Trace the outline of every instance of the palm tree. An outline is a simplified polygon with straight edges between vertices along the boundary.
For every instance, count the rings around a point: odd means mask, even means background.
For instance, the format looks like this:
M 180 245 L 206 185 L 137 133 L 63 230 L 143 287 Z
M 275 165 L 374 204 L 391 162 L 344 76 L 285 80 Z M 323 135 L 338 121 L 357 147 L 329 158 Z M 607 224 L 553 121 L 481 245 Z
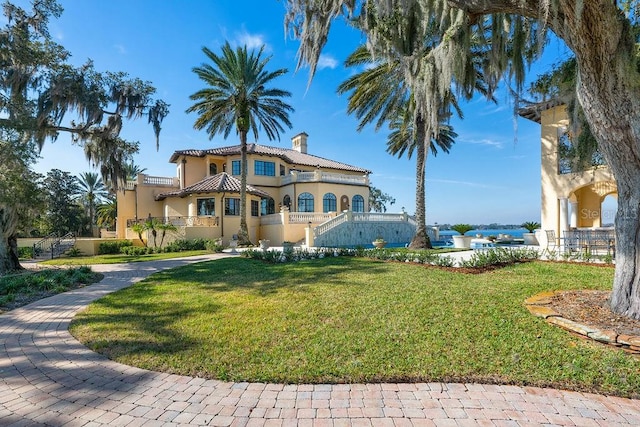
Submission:
M 125 171 L 127 176 L 127 180 L 135 181 L 137 179 L 137 175 L 145 172 L 147 169 L 140 166 L 131 161 L 125 165 Z
M 96 224 L 101 227 L 105 227 L 108 229 L 114 228 L 117 215 L 117 200 L 113 199 L 109 199 L 104 203 L 98 206 L 96 211 L 97 217 Z
M 389 125 L 391 132 L 388 137 L 387 144 L 387 152 L 398 157 L 402 157 L 406 151 L 409 159 L 416 150 L 416 221 L 417 225 L 416 232 L 409 245 L 410 248 L 431 248 L 431 243 L 427 232 L 426 223 L 425 188 L 425 178 L 426 162 L 428 151 L 424 144 L 419 142 L 423 140 L 421 136 L 413 136 L 424 132 L 424 123 L 419 121 L 414 123 L 407 117 L 406 108 Z M 438 149 L 446 153 L 449 152 L 457 136 L 452 127 L 443 121 L 440 125 L 437 137 L 431 139 L 428 147 L 433 155 L 437 155 Z M 414 125 L 420 129 L 416 131 Z
M 430 127 L 427 118 L 429 112 L 416 108 L 416 88 L 429 72 L 423 63 L 424 58 L 432 51 L 438 41 L 437 37 L 433 37 L 435 23 L 425 25 L 420 4 L 416 3 L 406 15 L 395 16 L 389 21 L 381 20 L 378 24 L 384 29 L 369 47 L 379 52 L 375 57 L 366 46 L 360 46 L 346 61 L 346 67 L 365 67 L 365 70 L 349 78 L 339 86 L 338 93 L 349 93 L 348 113 L 354 113 L 360 121 L 358 130 L 375 121 L 376 132 L 387 123 L 393 133 L 389 136 L 387 152 L 401 156 L 407 149 L 410 156 L 416 150 L 416 215 L 417 227 L 410 248 L 431 248 L 431 243 L 427 233 L 424 183 L 427 149 L 435 154 L 439 148 L 448 153 L 455 134 L 446 124 L 452 109 L 461 117 L 461 111 L 451 90 L 446 90 L 445 101 L 437 113 L 440 119 L 437 127 Z M 489 91 L 482 72 L 483 51 L 478 50 L 478 55 L 468 61 L 467 66 L 470 74 L 475 76 L 475 86 L 461 85 L 460 90 L 466 97 L 471 97 L 476 90 L 484 94 Z
M 422 48 L 400 43 L 398 47 L 403 54 L 398 54 L 396 59 L 376 63 L 372 55 L 365 46 L 360 46 L 346 61 L 347 66 L 366 66 L 365 70 L 349 78 L 339 86 L 338 93 L 349 93 L 348 113 L 354 113 L 360 122 L 357 130 L 362 130 L 366 125 L 375 121 L 376 131 L 387 123 L 392 131 L 388 138 L 388 153 L 401 157 L 407 150 L 409 159 L 415 150 L 417 155 L 416 166 L 416 232 L 409 246 L 413 248 L 432 248 L 427 232 L 426 221 L 425 192 L 425 173 L 427 146 L 435 154 L 438 148 L 448 152 L 454 140 L 447 137 L 456 133 L 448 133 L 449 127 L 442 124 L 437 137 L 433 138 L 433 132 L 428 131 L 424 115 L 415 110 L 411 89 L 406 80 L 407 67 L 413 67 L 406 57 L 410 56 L 417 62 L 416 54 L 408 55 L 416 49 L 419 55 Z M 451 94 L 451 101 L 448 107 L 452 106 L 457 110 L 455 99 Z M 442 117 L 448 117 L 450 113 L 443 110 Z
M 108 192 L 106 188 L 98 174 L 93 172 L 85 172 L 80 174 L 78 181 L 80 189 L 80 194 L 81 200 L 89 219 L 89 223 L 91 230 L 95 222 L 95 214 L 94 214 L 97 203 L 108 197 Z
M 204 46 L 203 51 L 212 64 L 203 64 L 192 71 L 209 86 L 189 96 L 195 103 L 185 111 L 189 113 L 196 112 L 199 116 L 194 124 L 194 128 L 200 130 L 205 128 L 211 139 L 220 132 L 226 139 L 234 127 L 240 138 L 241 158 L 240 228 L 238 235 L 240 244 L 250 244 L 246 219 L 247 135 L 251 130 L 257 142 L 258 136 L 258 127 L 262 128 L 269 139 L 280 138 L 280 132 L 284 131 L 282 123 L 291 128 L 289 113 L 293 111 L 292 107 L 279 98 L 291 96 L 290 92 L 266 86 L 274 79 L 286 73 L 288 69 L 280 69 L 269 73 L 265 68 L 271 57 L 263 58 L 264 45 L 257 54 L 253 51 L 249 53 L 246 46 L 233 49 L 227 41 L 222 48 L 222 55 L 218 55 Z

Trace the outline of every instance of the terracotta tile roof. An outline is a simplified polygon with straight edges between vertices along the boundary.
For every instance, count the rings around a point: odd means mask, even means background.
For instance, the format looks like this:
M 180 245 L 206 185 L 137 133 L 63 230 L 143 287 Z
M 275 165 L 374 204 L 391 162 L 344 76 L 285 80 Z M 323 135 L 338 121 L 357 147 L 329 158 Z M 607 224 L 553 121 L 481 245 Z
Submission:
M 255 154 L 276 157 L 281 159 L 292 165 L 309 166 L 314 167 L 328 168 L 340 170 L 365 173 L 371 173 L 371 171 L 358 167 L 339 162 L 308 154 L 302 153 L 296 150 L 256 144 L 247 144 L 247 154 Z M 193 149 L 181 150 L 174 152 L 169 161 L 175 164 L 181 155 L 197 157 L 203 157 L 207 155 L 227 156 L 234 155 L 240 155 L 240 144 L 234 146 L 222 147 L 203 150 Z
M 218 193 L 222 192 L 229 193 L 240 193 L 242 181 L 224 172 L 210 176 L 194 184 L 183 189 L 156 195 L 155 200 L 163 200 L 168 197 L 185 197 L 191 194 L 212 193 Z M 246 193 L 263 197 L 270 198 L 271 196 L 267 193 L 248 184 Z

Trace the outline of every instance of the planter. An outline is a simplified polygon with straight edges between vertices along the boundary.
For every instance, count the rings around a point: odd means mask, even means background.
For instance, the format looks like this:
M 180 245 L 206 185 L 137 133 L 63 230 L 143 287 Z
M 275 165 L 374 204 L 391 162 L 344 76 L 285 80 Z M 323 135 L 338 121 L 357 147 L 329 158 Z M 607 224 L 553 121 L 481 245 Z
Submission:
M 270 240 L 264 239 L 263 240 L 259 240 L 259 244 L 261 249 L 263 250 L 267 250 L 270 246 Z
M 524 244 L 527 245 L 539 245 L 539 243 L 536 237 L 535 233 L 523 233 Z
M 291 242 L 285 242 L 287 241 L 283 242 L 283 252 L 286 253 L 292 253 L 293 251 L 294 244 Z
M 384 241 L 376 240 L 377 241 L 373 241 L 372 243 L 374 247 L 379 249 L 384 248 L 387 243 L 388 242 Z
M 454 235 L 453 237 L 452 235 L 454 246 L 454 248 L 469 249 L 470 249 L 472 238 L 474 237 L 470 236 L 458 235 Z

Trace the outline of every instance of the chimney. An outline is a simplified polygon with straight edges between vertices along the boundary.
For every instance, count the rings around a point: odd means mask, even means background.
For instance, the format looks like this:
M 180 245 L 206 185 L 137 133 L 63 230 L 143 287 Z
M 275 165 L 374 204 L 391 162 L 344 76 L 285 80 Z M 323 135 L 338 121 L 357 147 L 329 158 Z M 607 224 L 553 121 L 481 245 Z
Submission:
M 307 141 L 308 135 L 304 132 L 302 132 L 292 138 L 292 149 L 305 154 L 307 153 Z

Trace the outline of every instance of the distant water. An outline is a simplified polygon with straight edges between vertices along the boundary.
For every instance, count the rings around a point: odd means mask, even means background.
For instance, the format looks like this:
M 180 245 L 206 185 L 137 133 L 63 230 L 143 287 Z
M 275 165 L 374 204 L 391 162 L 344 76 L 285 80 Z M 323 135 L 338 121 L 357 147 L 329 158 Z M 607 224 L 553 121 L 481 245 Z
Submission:
M 466 233 L 466 235 L 475 237 L 478 233 L 484 237 L 493 236 L 497 237 L 500 234 L 507 234 L 511 236 L 516 239 L 523 239 L 523 233 L 529 232 L 523 228 L 521 229 L 486 229 L 472 230 Z M 455 231 L 451 230 L 440 230 L 439 234 L 442 240 L 449 240 L 451 236 L 460 234 Z

